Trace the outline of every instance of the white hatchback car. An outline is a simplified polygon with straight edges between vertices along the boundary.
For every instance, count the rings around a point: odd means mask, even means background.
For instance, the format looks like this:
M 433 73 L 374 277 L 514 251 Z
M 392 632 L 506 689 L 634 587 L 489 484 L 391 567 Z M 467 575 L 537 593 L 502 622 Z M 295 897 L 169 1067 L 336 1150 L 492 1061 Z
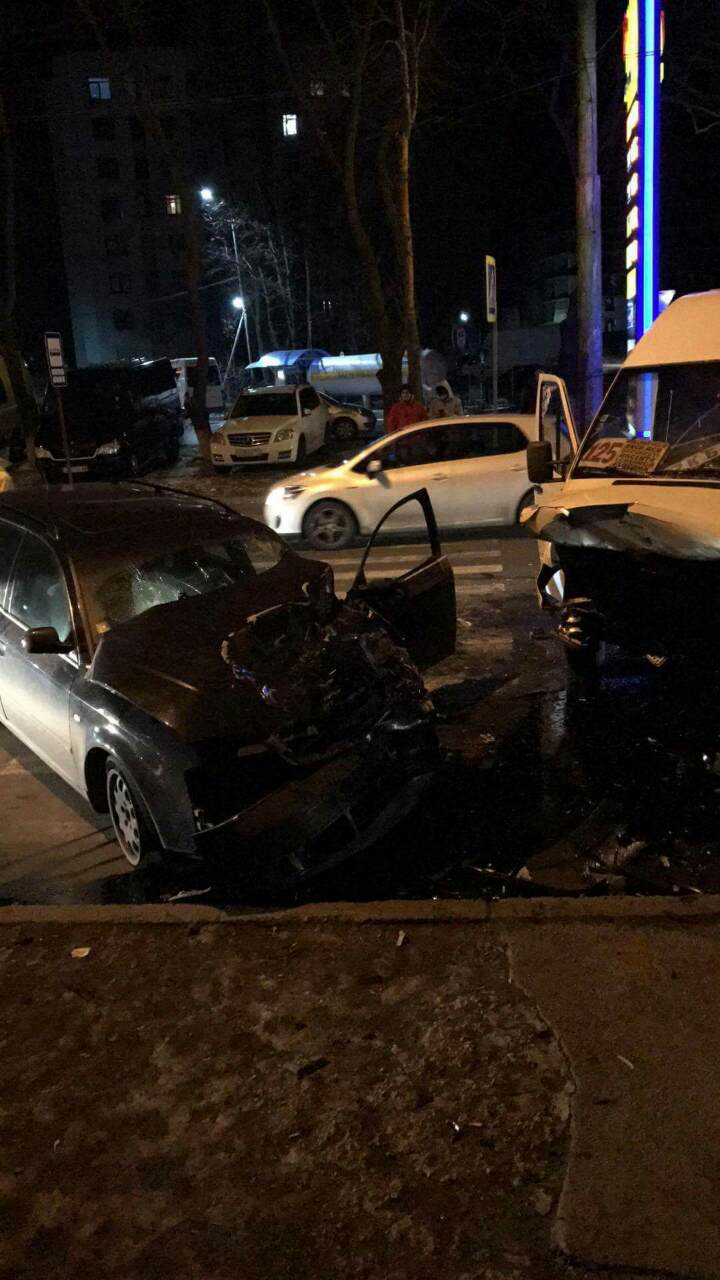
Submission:
M 320 449 L 326 443 L 328 412 L 314 388 L 308 385 L 264 388 L 240 392 L 222 426 L 211 436 L 211 456 L 215 471 L 224 472 L 237 465 L 297 462 L 302 464 L 306 456 Z
M 527 477 L 526 450 L 528 442 L 537 438 L 534 415 L 510 415 L 504 413 L 454 419 L 441 419 L 416 425 L 381 439 L 338 467 L 323 467 L 274 486 L 266 497 L 263 516 L 268 526 L 284 535 L 301 535 L 313 546 L 324 551 L 346 547 L 357 534 L 372 531 L 386 510 L 408 494 L 423 488 L 428 489 L 439 526 L 447 528 L 515 524 L 523 507 L 535 496 Z M 407 504 L 388 518 L 387 528 L 403 532 L 414 530 L 417 504 Z

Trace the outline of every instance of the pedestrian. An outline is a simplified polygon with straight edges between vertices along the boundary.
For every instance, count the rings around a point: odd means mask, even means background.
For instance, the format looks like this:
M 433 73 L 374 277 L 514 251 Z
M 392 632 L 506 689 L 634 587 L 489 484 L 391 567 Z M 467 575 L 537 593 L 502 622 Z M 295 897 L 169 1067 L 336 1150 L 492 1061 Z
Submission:
M 387 417 L 386 430 L 388 434 L 396 432 L 419 422 L 424 421 L 427 417 L 427 412 L 424 406 L 415 398 L 409 385 L 403 383 L 399 399 L 392 405 Z
M 429 406 L 428 415 L 430 419 L 463 416 L 463 408 L 460 399 L 452 393 L 449 383 L 445 380 L 436 386 L 434 395 Z

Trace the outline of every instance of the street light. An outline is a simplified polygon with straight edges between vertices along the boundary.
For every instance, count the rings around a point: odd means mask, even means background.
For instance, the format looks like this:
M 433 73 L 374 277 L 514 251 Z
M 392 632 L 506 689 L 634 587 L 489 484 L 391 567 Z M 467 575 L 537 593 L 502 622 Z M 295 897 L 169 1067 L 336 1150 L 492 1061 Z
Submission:
M 237 295 L 232 298 L 231 303 L 233 307 L 237 310 L 244 310 L 244 301 L 243 296 Z
M 205 203 L 212 201 L 214 194 L 212 189 L 206 186 L 201 188 L 199 193 L 201 200 Z
M 461 311 L 459 314 L 459 321 L 464 324 L 468 323 L 470 319 L 470 314 L 466 311 Z

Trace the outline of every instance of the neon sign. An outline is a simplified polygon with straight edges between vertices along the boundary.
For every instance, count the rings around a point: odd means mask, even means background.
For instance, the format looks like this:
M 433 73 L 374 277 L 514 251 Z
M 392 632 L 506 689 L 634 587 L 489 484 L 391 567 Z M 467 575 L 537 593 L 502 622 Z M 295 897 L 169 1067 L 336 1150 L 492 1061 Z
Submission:
M 626 281 L 628 347 L 632 347 L 652 323 L 660 311 L 658 278 L 659 224 L 659 186 L 660 92 L 664 38 L 664 20 L 659 0 L 629 0 L 624 21 L 623 42 L 626 81 L 625 89 L 627 155 L 627 206 Z

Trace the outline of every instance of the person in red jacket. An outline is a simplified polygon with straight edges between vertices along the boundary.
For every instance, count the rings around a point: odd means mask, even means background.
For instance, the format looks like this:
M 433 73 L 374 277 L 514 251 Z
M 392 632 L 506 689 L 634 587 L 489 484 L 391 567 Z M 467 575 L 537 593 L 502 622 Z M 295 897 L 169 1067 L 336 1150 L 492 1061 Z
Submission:
M 424 421 L 428 416 L 425 407 L 414 398 L 411 388 L 407 383 L 401 387 L 400 398 L 392 406 L 388 414 L 386 426 L 387 433 L 397 432 L 416 423 Z

